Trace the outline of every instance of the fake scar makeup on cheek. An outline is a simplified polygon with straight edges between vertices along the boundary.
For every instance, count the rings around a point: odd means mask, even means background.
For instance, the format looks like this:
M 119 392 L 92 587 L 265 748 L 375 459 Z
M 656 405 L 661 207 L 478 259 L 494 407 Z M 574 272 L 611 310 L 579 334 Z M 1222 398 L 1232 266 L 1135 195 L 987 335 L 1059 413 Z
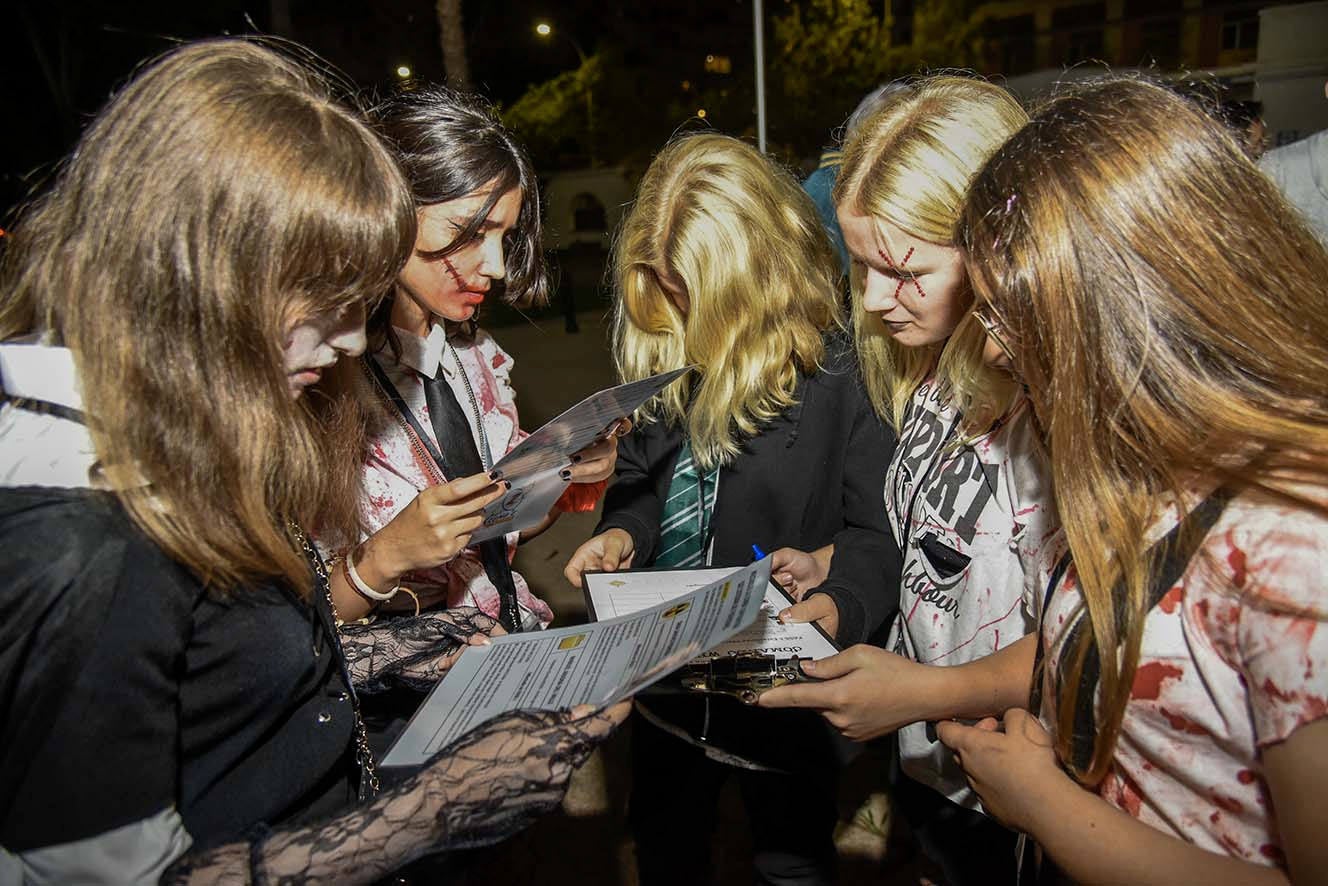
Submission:
M 455 267 L 447 257 L 443 256 L 441 260 L 446 271 L 460 291 L 465 291 L 467 287 L 462 277 Z
M 896 264 L 886 247 L 877 249 L 879 257 L 898 275 L 896 288 L 893 294 L 893 298 L 898 299 L 905 282 L 911 282 L 921 298 L 926 298 L 926 294 L 916 276 L 905 277 L 906 267 L 915 251 L 915 247 L 910 247 L 901 262 Z

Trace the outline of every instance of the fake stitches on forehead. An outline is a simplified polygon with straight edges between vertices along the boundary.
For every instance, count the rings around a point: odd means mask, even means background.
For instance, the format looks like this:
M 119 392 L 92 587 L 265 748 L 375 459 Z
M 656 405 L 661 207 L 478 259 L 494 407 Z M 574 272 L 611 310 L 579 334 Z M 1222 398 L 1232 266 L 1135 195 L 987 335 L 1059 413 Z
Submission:
M 906 268 L 915 251 L 915 247 L 909 247 L 901 262 L 896 263 L 889 252 L 888 246 L 882 245 L 878 250 L 878 254 L 882 260 L 886 262 L 887 266 L 899 274 L 893 298 L 897 299 L 905 283 L 911 282 L 921 298 L 926 298 L 926 294 L 916 276 L 905 277 Z

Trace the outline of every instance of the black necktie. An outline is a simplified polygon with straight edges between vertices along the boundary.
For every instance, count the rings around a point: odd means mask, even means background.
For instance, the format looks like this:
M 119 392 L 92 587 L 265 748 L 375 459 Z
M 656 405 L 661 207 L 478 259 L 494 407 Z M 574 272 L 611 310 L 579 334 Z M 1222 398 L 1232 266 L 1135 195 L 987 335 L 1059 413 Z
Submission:
M 423 386 L 431 421 L 443 461 L 440 466 L 448 477 L 453 480 L 481 472 L 484 468 L 467 417 L 440 369 L 434 378 L 423 378 Z M 522 623 L 513 577 L 507 555 L 506 539 L 501 536 L 477 544 L 486 574 L 498 591 L 500 600 L 499 623 L 510 633 L 520 632 Z

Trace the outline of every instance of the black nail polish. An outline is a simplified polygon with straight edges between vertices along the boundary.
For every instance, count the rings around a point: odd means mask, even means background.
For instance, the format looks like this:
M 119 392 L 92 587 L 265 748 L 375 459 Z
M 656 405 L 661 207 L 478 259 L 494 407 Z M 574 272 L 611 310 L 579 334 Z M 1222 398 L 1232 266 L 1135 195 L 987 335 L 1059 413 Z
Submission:
M 496 481 L 501 480 L 503 476 L 503 472 L 501 470 L 495 469 L 490 471 L 488 475 L 491 480 Z
M 571 462 L 574 464 L 578 463 L 582 461 L 582 456 L 578 455 L 579 454 L 575 454 L 571 456 Z
M 560 477 L 564 480 L 571 480 L 571 472 L 572 471 L 565 469 L 560 472 Z

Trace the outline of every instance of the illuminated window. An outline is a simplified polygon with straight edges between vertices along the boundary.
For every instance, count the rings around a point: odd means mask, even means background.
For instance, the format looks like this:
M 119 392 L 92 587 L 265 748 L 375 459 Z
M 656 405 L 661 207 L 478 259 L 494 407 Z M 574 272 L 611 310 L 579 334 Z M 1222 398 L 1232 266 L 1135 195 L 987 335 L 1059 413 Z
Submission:
M 705 59 L 704 70 L 709 73 L 722 74 L 730 74 L 732 69 L 731 57 L 724 55 L 707 55 Z

